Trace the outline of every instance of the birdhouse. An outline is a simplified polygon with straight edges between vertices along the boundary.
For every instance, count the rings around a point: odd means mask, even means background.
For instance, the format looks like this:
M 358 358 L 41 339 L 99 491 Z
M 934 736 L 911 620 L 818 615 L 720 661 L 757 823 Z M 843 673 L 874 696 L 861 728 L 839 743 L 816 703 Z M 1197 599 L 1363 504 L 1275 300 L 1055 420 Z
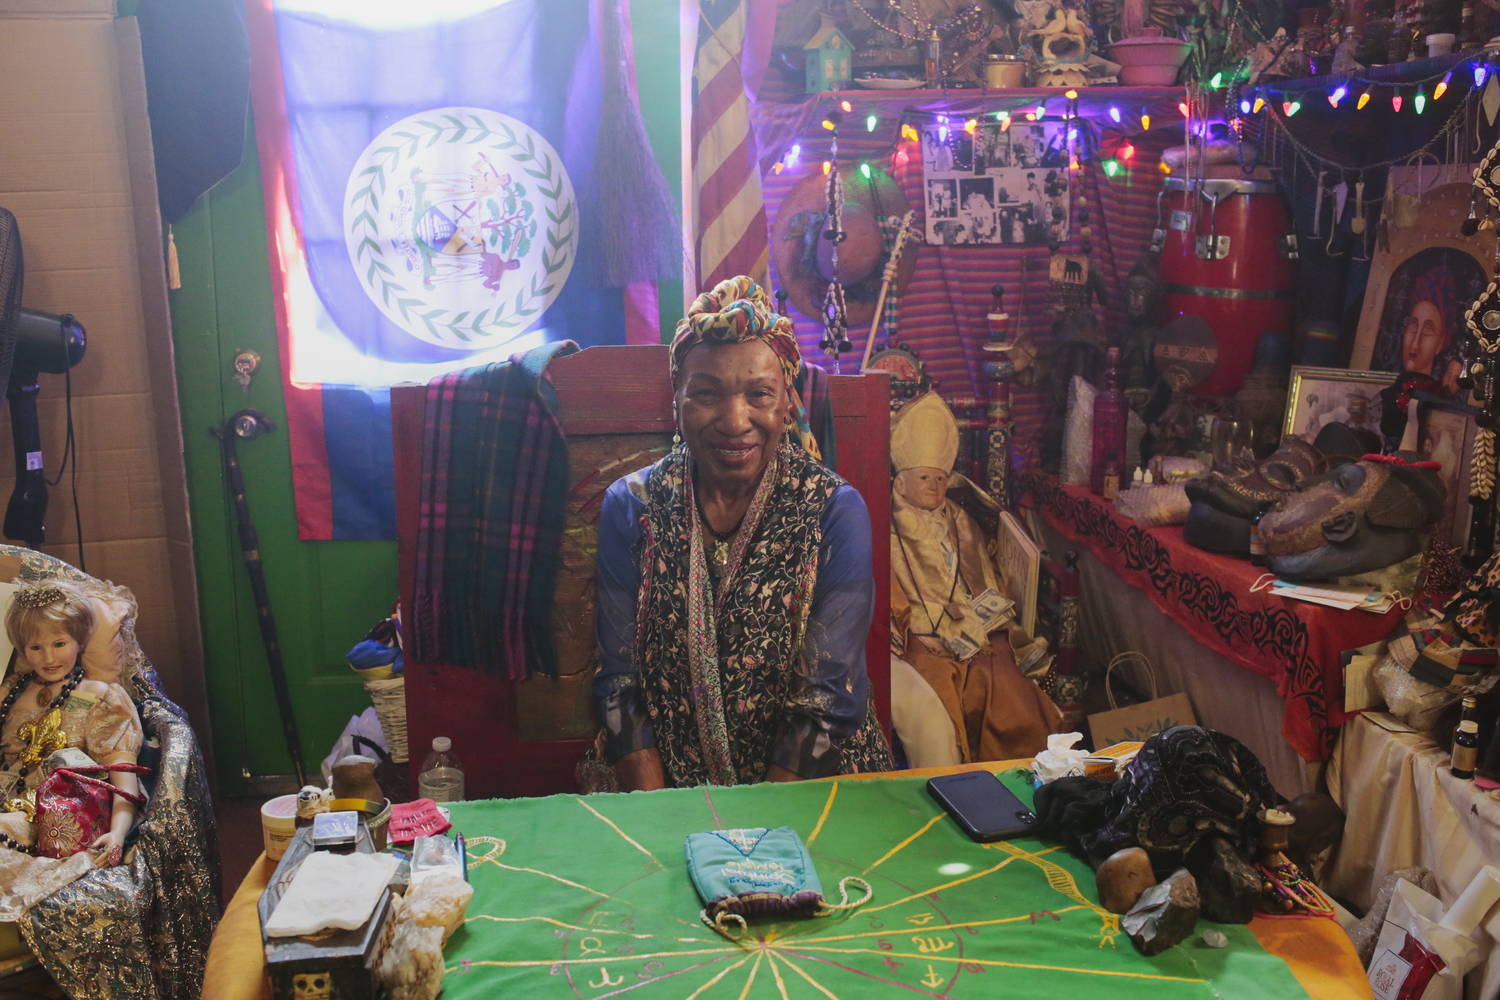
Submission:
M 852 83 L 852 47 L 847 37 L 837 28 L 831 15 L 824 13 L 822 17 L 820 29 L 803 45 L 806 70 L 806 92 L 810 94 L 843 89 Z

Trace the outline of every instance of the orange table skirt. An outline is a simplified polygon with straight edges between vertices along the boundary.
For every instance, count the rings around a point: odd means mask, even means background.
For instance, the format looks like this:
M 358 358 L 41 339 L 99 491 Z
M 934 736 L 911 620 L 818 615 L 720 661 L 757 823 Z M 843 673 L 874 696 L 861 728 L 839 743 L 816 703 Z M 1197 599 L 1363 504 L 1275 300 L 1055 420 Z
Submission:
M 1319 919 L 1282 919 L 1257 917 L 1248 926 L 1266 950 L 1284 960 L 1312 1000 L 1369 1000 L 1372 996 L 1365 973 L 1347 935 L 1334 921 Z M 258 901 L 277 865 L 262 854 L 236 891 L 213 938 L 209 952 L 202 996 L 214 1000 L 270 1000 L 269 985 L 265 972 L 257 908 Z M 998 772 L 1019 766 L 1029 766 L 1029 761 L 1015 760 L 855 776 L 864 780 L 892 777 L 924 777 L 981 769 Z

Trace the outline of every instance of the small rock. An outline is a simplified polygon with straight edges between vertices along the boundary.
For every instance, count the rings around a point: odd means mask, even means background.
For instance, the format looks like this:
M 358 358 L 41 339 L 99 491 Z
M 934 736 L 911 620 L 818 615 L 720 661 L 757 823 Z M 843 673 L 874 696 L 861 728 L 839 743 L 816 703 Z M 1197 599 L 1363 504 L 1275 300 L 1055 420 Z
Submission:
M 1211 948 L 1219 949 L 1227 947 L 1229 942 L 1227 936 L 1222 932 L 1218 930 L 1210 928 L 1202 932 L 1201 938 L 1205 945 Z
M 1138 846 L 1117 851 L 1104 861 L 1096 871 L 1096 887 L 1100 904 L 1108 911 L 1118 914 L 1125 914 L 1133 907 L 1143 892 L 1157 882 L 1148 853 Z
M 1248 924 L 1254 916 L 1261 891 L 1261 880 L 1258 870 L 1231 844 L 1219 836 L 1202 839 L 1189 854 L 1185 864 L 1195 877 L 1199 889 L 1202 915 L 1205 919 L 1220 923 Z
M 1146 890 L 1134 906 L 1122 919 L 1122 926 L 1139 952 L 1147 956 L 1156 956 L 1186 939 L 1194 929 L 1200 909 L 1200 900 L 1195 879 L 1186 869 L 1179 869 L 1162 882 Z

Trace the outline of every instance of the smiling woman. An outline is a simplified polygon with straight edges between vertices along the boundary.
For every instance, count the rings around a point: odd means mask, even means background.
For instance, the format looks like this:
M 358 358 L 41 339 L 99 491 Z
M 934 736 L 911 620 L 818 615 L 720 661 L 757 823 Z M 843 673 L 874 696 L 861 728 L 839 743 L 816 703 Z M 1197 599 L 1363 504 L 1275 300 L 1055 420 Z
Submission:
M 864 659 L 874 600 L 869 517 L 860 494 L 811 456 L 801 441 L 793 383 L 801 363 L 790 321 L 773 313 L 764 290 L 742 276 L 698 297 L 679 326 L 670 355 L 679 438 L 665 459 L 610 486 L 601 514 L 597 562 L 599 667 L 594 689 L 605 725 L 591 758 L 613 764 L 613 769 L 593 769 L 623 789 L 781 781 L 890 768 L 890 755 L 871 706 Z

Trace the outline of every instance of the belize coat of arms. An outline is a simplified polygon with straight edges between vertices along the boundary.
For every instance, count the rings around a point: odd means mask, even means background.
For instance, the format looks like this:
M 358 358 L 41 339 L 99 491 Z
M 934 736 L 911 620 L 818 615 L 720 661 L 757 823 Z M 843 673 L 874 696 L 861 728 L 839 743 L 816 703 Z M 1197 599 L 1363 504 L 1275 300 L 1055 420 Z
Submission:
M 527 331 L 556 298 L 570 274 L 576 254 L 577 210 L 574 190 L 558 152 L 541 135 L 515 118 L 486 109 L 451 107 L 416 114 L 387 127 L 367 147 L 350 173 L 342 220 L 349 260 L 366 294 L 392 322 L 423 341 L 458 350 L 480 350 L 499 346 Z

